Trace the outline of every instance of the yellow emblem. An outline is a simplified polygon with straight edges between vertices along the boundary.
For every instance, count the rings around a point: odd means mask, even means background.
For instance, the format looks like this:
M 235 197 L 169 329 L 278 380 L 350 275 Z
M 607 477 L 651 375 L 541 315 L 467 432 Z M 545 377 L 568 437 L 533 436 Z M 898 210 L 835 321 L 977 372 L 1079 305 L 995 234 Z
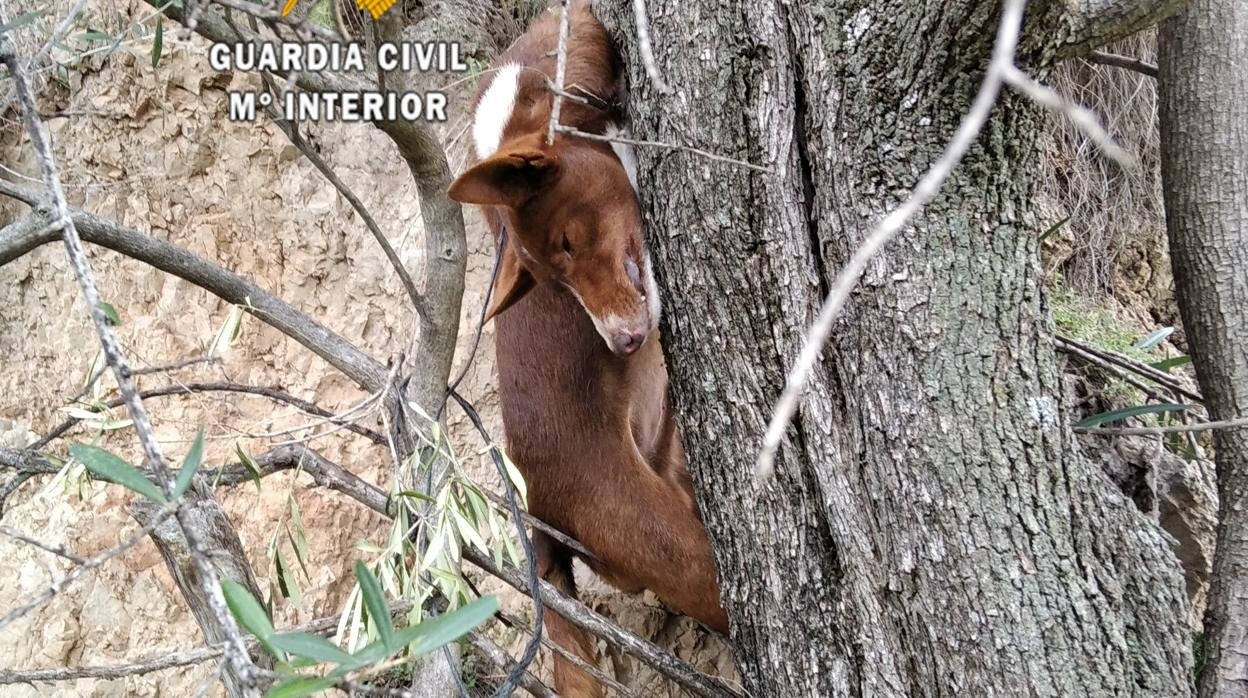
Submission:
M 357 7 L 370 13 L 375 21 L 394 5 L 397 0 L 356 0 Z M 299 0 L 286 0 L 280 15 L 284 17 L 289 15 L 297 4 Z
M 372 16 L 375 21 L 391 7 L 395 4 L 396 0 L 356 0 L 357 6 L 361 9 L 367 10 Z

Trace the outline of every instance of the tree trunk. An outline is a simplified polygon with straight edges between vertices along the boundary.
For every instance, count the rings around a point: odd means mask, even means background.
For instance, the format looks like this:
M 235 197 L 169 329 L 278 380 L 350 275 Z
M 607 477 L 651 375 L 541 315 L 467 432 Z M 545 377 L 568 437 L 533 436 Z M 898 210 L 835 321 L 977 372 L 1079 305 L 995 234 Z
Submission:
M 831 279 L 874 224 L 905 196 L 948 142 L 983 77 L 996 28 L 998 2 L 922 2 L 651 0 L 649 10 L 657 63 L 674 94 L 658 95 L 642 68 L 630 3 L 601 3 L 600 14 L 617 26 L 629 67 L 634 137 L 695 146 L 768 166 L 766 174 L 665 149 L 641 148 L 639 170 L 651 246 L 667 306 L 662 329 L 697 495 L 713 544 L 747 692 L 757 696 L 924 695 L 1188 695 L 1191 663 L 1182 576 L 1166 537 L 1077 452 L 1063 408 L 1038 260 L 1038 236 L 1049 223 L 1035 212 L 1042 121 L 1034 104 L 1005 93 L 975 147 L 935 199 L 868 269 L 822 356 L 769 484 L 758 488 L 752 478 L 754 459 L 774 401 Z M 1067 49 L 1117 37 L 1169 11 L 1165 3 L 1079 3 L 1123 15 L 1069 18 L 1075 3 L 1050 2 L 1030 13 L 1025 44 L 1030 69 Z
M 1179 306 L 1201 389 L 1212 419 L 1231 419 L 1248 415 L 1248 233 L 1248 6 L 1241 0 L 1196 0 L 1188 9 L 1162 25 L 1159 37 L 1161 160 L 1168 229 Z M 1206 616 L 1204 645 L 1208 653 L 1200 683 L 1201 696 L 1248 696 L 1248 428 L 1221 430 L 1215 436 L 1220 503 L 1220 519 L 1212 582 Z

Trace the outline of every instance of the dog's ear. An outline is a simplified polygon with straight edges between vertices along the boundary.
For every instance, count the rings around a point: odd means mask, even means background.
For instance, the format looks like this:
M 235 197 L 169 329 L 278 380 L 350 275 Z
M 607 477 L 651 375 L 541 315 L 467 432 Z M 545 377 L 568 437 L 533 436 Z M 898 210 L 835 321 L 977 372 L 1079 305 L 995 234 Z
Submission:
M 535 278 L 522 264 L 512 242 L 508 240 L 503 251 L 499 269 L 492 293 L 493 301 L 486 317 L 487 322 L 513 305 L 535 286 Z
M 452 183 L 448 191 L 449 197 L 459 202 L 483 205 L 503 206 L 516 209 L 552 184 L 559 175 L 560 167 L 557 155 L 547 150 L 539 139 L 537 144 L 530 143 L 527 138 L 510 148 L 499 152 L 467 170 Z

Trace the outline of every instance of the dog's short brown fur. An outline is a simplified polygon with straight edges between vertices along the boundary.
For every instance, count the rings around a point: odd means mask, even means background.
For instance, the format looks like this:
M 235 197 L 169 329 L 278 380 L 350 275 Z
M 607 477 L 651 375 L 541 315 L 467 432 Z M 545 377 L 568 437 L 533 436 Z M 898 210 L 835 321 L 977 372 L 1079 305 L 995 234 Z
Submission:
M 610 144 L 563 135 L 545 144 L 553 97 L 546 82 L 554 77 L 559 18 L 557 11 L 546 13 L 495 62 L 495 69 L 518 64 L 511 113 L 502 115 L 497 149 L 481 158 L 453 183 L 449 193 L 457 200 L 482 205 L 493 230 L 506 229 L 507 236 L 490 315 L 496 317 L 499 388 L 509 453 L 527 481 L 530 512 L 583 543 L 598 559 L 586 561 L 596 573 L 624 591 L 653 590 L 664 602 L 720 631 L 727 631 L 709 543 L 694 500 L 681 442 L 671 414 L 666 371 L 657 331 L 657 299 L 642 234 L 639 204 L 623 160 Z M 566 83 L 569 92 L 591 96 L 592 105 L 564 99 L 560 123 L 599 135 L 623 119 L 613 106 L 619 93 L 620 65 L 608 35 L 583 1 L 571 3 Z M 571 550 L 538 531 L 533 536 L 541 575 L 568 594 L 575 594 Z M 552 640 L 588 662 L 596 662 L 592 638 L 552 612 L 546 626 Z M 600 696 L 597 681 L 556 656 L 556 691 L 565 696 Z M 499 114 L 477 115 L 491 83 L 487 78 L 478 93 L 474 117 L 500 119 Z

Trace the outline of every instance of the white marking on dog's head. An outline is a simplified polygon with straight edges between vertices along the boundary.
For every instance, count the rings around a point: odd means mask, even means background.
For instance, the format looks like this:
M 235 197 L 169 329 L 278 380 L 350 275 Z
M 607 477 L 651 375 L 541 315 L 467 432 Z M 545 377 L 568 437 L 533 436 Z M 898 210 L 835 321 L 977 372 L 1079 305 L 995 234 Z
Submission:
M 603 339 L 609 344 L 611 343 L 611 332 L 614 326 L 619 324 L 619 318 L 614 315 L 604 318 L 600 318 L 591 311 L 586 304 L 582 296 L 569 284 L 563 283 L 564 287 L 571 293 L 585 311 L 588 316 L 591 320 L 596 330 Z
M 643 329 L 631 323 L 626 319 L 615 314 L 611 314 L 601 317 L 591 311 L 580 294 L 566 282 L 564 285 L 578 301 L 590 319 L 596 331 L 612 351 L 618 354 L 631 354 L 645 342 L 644 337 L 649 335 L 657 325 L 651 315 L 649 326 Z M 622 343 L 629 337 L 637 337 L 627 349 L 622 348 Z
M 473 139 L 477 158 L 483 160 L 494 154 L 500 146 L 503 133 L 514 109 L 518 88 L 518 82 L 521 66 L 517 64 L 509 64 L 498 69 L 480 101 L 474 114 Z

